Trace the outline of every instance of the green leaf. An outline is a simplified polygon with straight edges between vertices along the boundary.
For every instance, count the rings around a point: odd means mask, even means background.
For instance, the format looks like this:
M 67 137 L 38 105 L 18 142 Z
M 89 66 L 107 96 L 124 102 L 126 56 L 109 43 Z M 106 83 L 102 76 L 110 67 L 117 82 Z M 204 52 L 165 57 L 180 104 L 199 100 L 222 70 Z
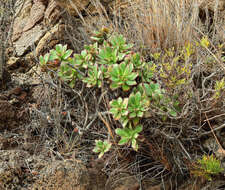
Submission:
M 118 145 L 123 145 L 129 142 L 129 139 L 127 138 L 122 138 L 118 143 Z
M 122 137 L 127 137 L 128 135 L 127 131 L 124 129 L 117 128 L 115 131 L 116 134 Z
M 135 82 L 137 81 L 126 81 L 126 84 L 130 86 L 138 84 Z
M 138 126 L 137 125 L 139 122 L 139 118 L 137 117 L 133 119 L 133 122 L 134 126 Z
M 48 53 L 46 54 L 45 54 L 44 58 L 44 62 L 47 63 L 49 59 L 50 54 Z
M 128 110 L 123 110 L 122 109 L 121 114 L 124 116 L 128 115 Z
M 136 125 L 135 132 L 136 133 L 140 133 L 143 129 L 142 125 L 138 125 L 137 127 Z
M 140 103 L 142 98 L 141 97 L 141 93 L 139 92 L 136 93 L 136 98 L 135 98 L 137 103 Z
M 40 65 L 43 66 L 49 61 L 47 60 L 46 62 L 43 56 L 40 56 L 39 59 L 40 61 Z
M 54 51 L 50 51 L 49 61 L 59 60 L 60 59 L 58 55 L 57 56 L 56 51 L 52 50 Z
M 127 109 L 129 99 L 128 98 L 124 98 L 123 103 Z
M 133 112 L 129 114 L 129 117 L 132 118 L 136 118 L 137 114 L 134 112 Z
M 121 122 L 123 127 L 126 127 L 129 121 L 127 117 L 122 117 Z
M 137 116 L 137 117 L 141 117 L 139 118 L 143 117 L 144 113 L 142 111 L 138 111 Z
M 136 151 L 138 151 L 138 145 L 135 139 L 133 139 L 132 142 L 132 148 Z
M 122 84 L 122 87 L 123 91 L 127 91 L 131 88 L 129 86 L 124 84 L 123 86 Z
M 67 50 L 66 52 L 62 57 L 63 60 L 67 60 L 72 54 L 73 51 L 71 50 Z
M 119 88 L 119 87 L 118 83 L 112 83 L 110 86 L 111 89 L 114 90 L 118 88 Z
M 95 149 L 94 147 L 93 152 L 98 153 L 99 153 L 99 156 L 97 157 L 101 158 L 104 154 L 106 152 L 110 150 L 112 144 L 105 140 L 104 142 L 101 140 L 95 140 Z
M 81 52 L 81 56 L 84 57 L 86 57 L 87 53 L 87 51 L 86 50 L 82 50 Z
M 118 61 L 119 61 L 123 60 L 126 55 L 125 53 L 118 53 Z
M 55 48 L 55 49 L 58 53 L 62 53 L 61 52 L 63 48 L 62 44 L 57 44 Z
M 176 117 L 177 115 L 176 111 L 172 110 L 170 110 L 169 113 L 171 116 Z
M 116 106 L 120 104 L 121 102 L 122 104 L 122 98 L 120 96 L 117 100 L 113 100 L 110 102 L 110 106 Z

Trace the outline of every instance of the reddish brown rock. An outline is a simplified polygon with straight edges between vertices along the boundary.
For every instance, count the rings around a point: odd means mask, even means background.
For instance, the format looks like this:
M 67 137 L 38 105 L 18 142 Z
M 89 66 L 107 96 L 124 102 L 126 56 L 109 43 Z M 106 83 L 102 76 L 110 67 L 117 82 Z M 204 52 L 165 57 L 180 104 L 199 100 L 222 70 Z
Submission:
M 9 102 L 0 100 L 0 121 L 4 122 L 5 121 L 9 120 L 15 117 L 15 109 Z
M 19 95 L 22 93 L 22 88 L 21 87 L 17 87 L 13 89 L 9 92 L 10 94 Z
M 65 190 L 63 189 L 72 190 L 89 190 L 87 189 L 96 190 L 103 190 L 106 182 L 106 176 L 101 176 L 98 172 L 94 173 L 93 172 L 88 170 L 81 162 L 77 162 L 72 160 L 67 160 L 63 161 L 57 161 L 53 162 L 44 168 L 40 171 L 40 179 L 36 181 L 36 182 L 33 186 L 33 190 L 40 190 L 44 189 L 53 190 Z

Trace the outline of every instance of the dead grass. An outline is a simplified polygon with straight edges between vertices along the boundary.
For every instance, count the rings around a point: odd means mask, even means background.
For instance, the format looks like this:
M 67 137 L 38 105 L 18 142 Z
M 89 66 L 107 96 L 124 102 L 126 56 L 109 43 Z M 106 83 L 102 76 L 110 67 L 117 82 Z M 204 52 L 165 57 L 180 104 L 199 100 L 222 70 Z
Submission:
M 75 8 L 78 12 L 77 14 L 81 19 L 88 32 L 99 29 L 103 26 L 106 26 L 110 28 L 114 31 L 118 31 L 127 37 L 129 42 L 133 42 L 138 46 L 142 46 L 153 51 L 165 49 L 172 47 L 178 47 L 182 46 L 186 43 L 198 39 L 202 34 L 209 35 L 215 40 L 219 40 L 217 35 L 225 31 L 221 31 L 224 26 L 221 21 L 221 7 L 223 7 L 222 1 L 217 0 L 213 1 L 191 0 L 182 1 L 184 0 L 175 1 L 169 0 L 135 0 L 131 1 L 127 0 L 123 0 L 109 1 L 109 3 L 105 3 L 105 1 L 96 1 L 90 0 L 91 4 L 87 6 L 87 2 L 83 3 L 88 7 L 81 9 L 82 5 L 76 6 L 76 2 L 70 1 L 70 4 L 67 4 L 67 10 L 69 5 L 71 9 Z M 87 15 L 83 17 L 82 11 Z M 210 27 L 214 28 L 208 31 Z M 214 12 L 212 16 L 212 11 Z

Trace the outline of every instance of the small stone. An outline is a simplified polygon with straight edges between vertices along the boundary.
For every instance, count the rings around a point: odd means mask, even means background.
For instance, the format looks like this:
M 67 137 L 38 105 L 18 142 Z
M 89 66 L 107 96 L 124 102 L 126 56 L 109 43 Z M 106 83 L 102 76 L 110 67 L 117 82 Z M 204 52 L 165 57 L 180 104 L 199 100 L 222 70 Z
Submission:
M 8 93 L 16 95 L 20 95 L 22 91 L 22 88 L 21 87 L 17 87 L 13 89 Z

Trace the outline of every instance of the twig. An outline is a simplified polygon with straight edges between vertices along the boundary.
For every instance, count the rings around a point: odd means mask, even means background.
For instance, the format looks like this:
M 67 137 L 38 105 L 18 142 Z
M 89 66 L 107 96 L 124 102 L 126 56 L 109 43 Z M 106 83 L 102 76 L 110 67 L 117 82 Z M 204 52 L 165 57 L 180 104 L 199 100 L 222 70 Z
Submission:
M 112 130 L 110 126 L 107 121 L 103 118 L 100 112 L 98 112 L 98 115 L 103 122 L 107 128 L 108 131 L 114 142 L 115 142 L 116 142 L 114 136 L 112 132 Z M 117 143 L 115 143 L 115 144 L 116 144 Z
M 207 120 L 207 122 L 209 125 L 211 129 L 211 133 L 212 132 L 214 137 L 215 137 L 217 143 L 224 154 L 225 154 L 225 150 L 223 148 L 216 135 L 210 123 L 206 114 L 205 112 L 205 116 Z
M 207 135 L 211 133 L 221 129 L 224 128 L 225 128 L 225 122 L 224 124 L 218 127 L 213 128 L 213 130 L 211 127 L 211 131 L 207 131 L 207 132 L 201 134 L 199 137 L 201 137 L 205 135 Z M 205 120 L 208 122 L 209 122 L 209 120 Z
M 204 122 L 207 121 L 220 117 L 225 115 L 225 113 L 223 114 L 217 115 L 208 119 L 204 120 Z
M 105 125 L 109 133 L 113 140 L 115 145 L 117 146 L 117 145 L 116 141 L 112 132 L 112 130 L 109 124 L 103 117 L 99 111 L 98 114 L 98 115 Z M 122 156 L 120 152 L 118 148 L 118 152 L 120 156 L 121 158 Z
M 191 157 L 190 156 L 182 144 L 178 138 L 177 140 L 178 142 L 181 147 L 182 148 L 189 159 L 190 161 L 191 159 Z

